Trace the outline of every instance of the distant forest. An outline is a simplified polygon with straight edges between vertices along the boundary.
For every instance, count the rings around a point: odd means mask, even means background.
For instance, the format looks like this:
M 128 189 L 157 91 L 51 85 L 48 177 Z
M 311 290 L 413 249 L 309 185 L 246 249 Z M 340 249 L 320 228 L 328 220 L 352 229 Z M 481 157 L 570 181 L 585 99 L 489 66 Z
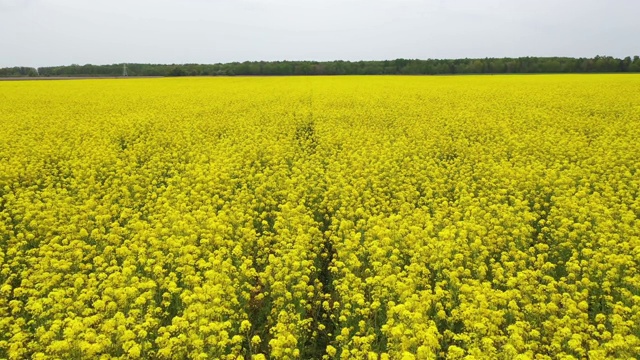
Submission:
M 640 72 L 640 57 L 636 56 L 620 59 L 608 56 L 597 56 L 592 58 L 540 57 L 465 59 L 439 59 L 419 60 L 401 59 L 380 61 L 260 61 L 211 64 L 126 64 L 128 76 L 271 76 L 296 75 L 426 75 L 459 74 L 582 73 Z M 27 67 L 0 68 L 0 77 L 38 76 L 43 77 L 75 77 L 122 76 L 124 64 L 100 65 L 75 65 L 33 68 Z

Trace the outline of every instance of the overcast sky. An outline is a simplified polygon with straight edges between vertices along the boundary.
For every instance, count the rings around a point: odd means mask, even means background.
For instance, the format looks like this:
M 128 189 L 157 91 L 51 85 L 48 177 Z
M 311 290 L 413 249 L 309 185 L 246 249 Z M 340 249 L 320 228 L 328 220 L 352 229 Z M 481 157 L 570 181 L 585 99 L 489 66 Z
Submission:
M 154 63 L 209 63 L 254 60 L 372 60 L 403 58 L 435 58 L 553 56 L 591 57 L 597 55 L 626 56 L 640 54 L 640 0 L 320 0 L 0 0 L 0 66 L 39 66 L 77 64 L 103 64 L 129 62 Z

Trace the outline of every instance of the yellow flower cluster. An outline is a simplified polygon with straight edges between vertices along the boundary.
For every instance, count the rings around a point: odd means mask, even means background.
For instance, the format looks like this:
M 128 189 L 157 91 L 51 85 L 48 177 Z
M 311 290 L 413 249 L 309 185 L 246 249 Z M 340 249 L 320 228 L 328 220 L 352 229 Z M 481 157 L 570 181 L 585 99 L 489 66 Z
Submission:
M 578 359 L 635 358 L 640 354 L 640 75 L 543 75 L 539 76 L 210 78 L 0 82 L 0 358 L 315 359 Z

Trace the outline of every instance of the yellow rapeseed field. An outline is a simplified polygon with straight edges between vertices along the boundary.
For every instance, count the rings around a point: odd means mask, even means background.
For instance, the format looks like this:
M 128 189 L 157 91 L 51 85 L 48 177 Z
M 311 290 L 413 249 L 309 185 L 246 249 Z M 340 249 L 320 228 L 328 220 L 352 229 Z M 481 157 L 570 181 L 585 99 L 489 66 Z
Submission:
M 640 357 L 640 75 L 544 75 L 536 76 L 200 78 L 0 82 L 0 358 L 19 359 L 269 359 L 628 359 Z

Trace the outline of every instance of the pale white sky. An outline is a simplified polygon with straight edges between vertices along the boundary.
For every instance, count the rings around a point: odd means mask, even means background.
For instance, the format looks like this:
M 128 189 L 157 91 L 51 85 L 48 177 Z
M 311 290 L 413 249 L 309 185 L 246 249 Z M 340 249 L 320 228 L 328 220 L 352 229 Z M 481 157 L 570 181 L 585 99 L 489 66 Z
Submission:
M 597 55 L 621 57 L 640 54 L 640 0 L 340 0 L 68 0 L 0 0 L 0 66 L 43 66 L 93 63 L 100 64 L 129 62 L 150 63 L 209 63 L 254 60 L 374 60 L 402 58 L 439 58 L 545 56 L 591 57 Z

